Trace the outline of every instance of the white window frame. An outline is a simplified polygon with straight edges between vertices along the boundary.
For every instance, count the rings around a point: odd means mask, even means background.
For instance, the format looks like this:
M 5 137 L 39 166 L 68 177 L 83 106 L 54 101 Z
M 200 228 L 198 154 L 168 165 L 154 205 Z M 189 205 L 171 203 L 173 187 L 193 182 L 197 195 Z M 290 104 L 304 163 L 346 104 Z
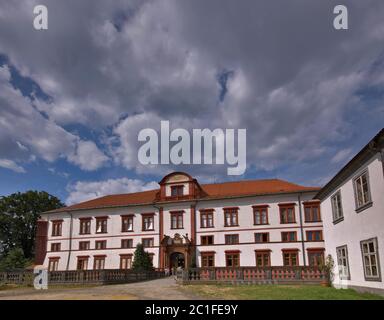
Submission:
M 379 256 L 379 251 L 377 238 L 370 238 L 372 239 L 367 239 L 360 242 L 361 246 L 362 259 L 364 276 L 366 281 L 381 281 L 381 274 Z M 374 250 L 373 251 L 369 251 L 369 244 L 371 244 L 372 242 Z M 377 268 L 376 269 L 376 275 L 372 275 L 373 267 Z M 366 253 L 363 246 L 367 245 L 367 247 L 368 251 Z M 372 263 L 372 257 L 374 257 L 375 263 Z M 365 264 L 368 258 L 369 264 L 369 265 Z M 369 270 L 369 273 L 366 272 Z
M 343 220 L 344 218 L 342 201 L 341 192 L 341 190 L 338 190 L 336 193 L 331 196 L 331 204 L 332 208 L 333 222 L 335 223 Z M 336 206 L 335 201 L 339 197 L 340 207 Z
M 370 189 L 370 181 L 369 177 L 368 170 L 366 169 L 353 179 L 354 192 L 355 198 L 356 210 L 363 209 L 370 205 L 372 203 L 372 199 Z M 363 188 L 361 191 L 362 203 L 359 203 L 359 191 L 360 189 L 358 185 L 358 181 L 361 180 L 363 176 L 365 176 L 367 183 L 367 192 L 365 197 Z M 360 185 L 362 189 L 362 181 Z
M 339 278 L 342 280 L 350 280 L 351 278 L 349 264 L 348 248 L 347 245 L 343 245 L 336 248 L 337 259 L 339 274 Z

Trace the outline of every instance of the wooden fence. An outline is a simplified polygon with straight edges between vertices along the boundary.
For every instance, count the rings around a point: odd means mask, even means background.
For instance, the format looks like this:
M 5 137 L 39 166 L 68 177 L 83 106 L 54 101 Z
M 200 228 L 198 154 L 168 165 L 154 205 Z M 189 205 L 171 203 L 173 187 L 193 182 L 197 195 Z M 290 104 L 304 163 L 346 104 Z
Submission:
M 198 283 L 214 283 L 223 282 L 237 284 L 300 284 L 304 283 L 311 284 L 321 283 L 325 278 L 325 274 L 317 268 L 311 267 L 278 267 L 267 267 L 263 268 L 253 267 L 225 268 L 227 267 L 203 268 L 195 268 L 187 270 L 179 270 L 177 273 L 176 278 L 178 282 L 183 284 Z
M 111 270 L 95 270 L 73 271 L 56 271 L 48 272 L 48 285 L 84 284 L 106 284 L 129 283 L 142 281 L 160 278 L 165 276 L 164 271 L 138 272 L 130 270 L 124 270 L 115 269 Z M 21 270 L 23 271 L 0 272 L 0 284 L 33 285 L 33 281 L 34 277 L 33 270 Z

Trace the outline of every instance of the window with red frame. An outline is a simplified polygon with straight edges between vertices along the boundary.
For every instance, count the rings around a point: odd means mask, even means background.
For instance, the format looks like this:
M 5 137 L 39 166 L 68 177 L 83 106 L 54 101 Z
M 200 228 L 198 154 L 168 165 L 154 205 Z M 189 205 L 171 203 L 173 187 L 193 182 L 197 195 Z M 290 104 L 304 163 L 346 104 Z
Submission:
M 52 243 L 51 246 L 51 250 L 52 252 L 56 252 L 61 251 L 61 243 Z
M 86 234 L 90 234 L 91 232 L 91 218 L 80 218 L 80 229 L 79 234 L 83 235 Z
M 107 233 L 107 224 L 108 218 L 106 217 L 99 217 L 97 218 L 96 219 L 96 233 Z
M 295 209 L 293 205 L 291 206 L 287 206 L 283 205 L 285 206 L 280 206 L 280 223 L 283 224 L 294 223 L 296 222 L 295 217 Z
M 283 242 L 293 242 L 297 241 L 297 235 L 296 231 L 292 231 L 288 232 L 281 232 L 282 243 Z
M 239 267 L 240 265 L 240 253 L 236 252 L 226 252 L 226 267 Z
M 133 215 L 128 215 L 126 216 L 122 216 L 122 228 L 121 226 L 122 232 L 132 232 L 133 230 Z
M 95 241 L 95 249 L 98 250 L 106 249 L 107 245 L 107 241 L 105 240 L 98 240 L 100 241 Z
M 133 239 L 122 239 L 121 242 L 121 248 L 133 248 Z
M 266 206 L 255 206 L 253 207 L 254 217 L 254 225 L 264 225 L 268 224 L 268 207 Z
M 307 241 L 322 241 L 323 239 L 322 231 L 320 230 L 308 230 L 310 231 L 306 231 L 307 239 Z
M 203 228 L 212 228 L 214 227 L 214 223 L 213 210 L 211 211 L 206 210 L 208 211 L 201 210 L 200 213 L 200 227 Z
M 154 215 L 152 214 L 144 214 L 146 215 L 142 215 L 142 230 L 145 231 L 149 231 L 154 230 Z
M 133 256 L 132 254 L 127 254 L 129 255 L 120 255 L 120 269 L 127 270 L 125 269 L 130 269 L 132 268 Z
M 144 248 L 153 247 L 154 245 L 154 239 L 152 238 L 143 238 L 142 240 L 142 244 Z
M 90 241 L 80 241 L 79 244 L 79 250 L 90 250 Z
M 306 203 L 304 204 L 305 222 L 321 222 L 320 208 L 320 204 L 317 202 L 315 203 Z
M 58 220 L 56 221 L 52 221 L 52 236 L 61 236 L 62 234 L 62 220 Z
M 96 270 L 103 270 L 105 267 L 105 262 L 106 256 L 95 256 L 94 259 L 94 265 L 93 269 Z
M 270 262 L 270 251 L 268 250 L 257 250 L 255 251 L 256 257 L 256 266 L 259 267 L 267 267 L 271 265 Z
M 175 186 L 171 186 L 171 196 L 174 197 L 180 197 L 184 195 L 184 185 L 173 185 Z
M 255 242 L 258 243 L 264 243 L 269 242 L 269 233 L 255 233 Z
M 51 257 L 53 258 L 49 258 L 48 269 L 48 271 L 58 271 L 59 262 L 60 258 L 58 257 Z
M 319 250 L 313 249 L 308 249 L 308 262 L 310 266 L 318 266 L 316 267 L 323 265 L 324 261 L 324 250 L 322 249 L 317 249 Z
M 225 227 L 238 226 L 238 208 L 223 208 L 224 212 L 225 222 L 224 220 Z
M 172 212 L 170 213 L 171 223 L 171 229 L 183 229 L 183 211 L 179 211 L 177 212 Z
M 201 245 L 213 245 L 214 243 L 214 236 L 212 235 L 203 235 L 205 236 L 201 236 Z
M 215 256 L 214 252 L 202 252 L 201 255 L 201 265 L 203 268 L 214 267 L 215 265 Z
M 286 266 L 297 266 L 298 264 L 298 251 L 293 251 L 289 250 L 285 251 L 283 249 L 283 265 Z
M 237 234 L 232 234 L 228 235 L 225 235 L 225 244 L 230 245 L 235 244 L 239 244 L 239 235 Z

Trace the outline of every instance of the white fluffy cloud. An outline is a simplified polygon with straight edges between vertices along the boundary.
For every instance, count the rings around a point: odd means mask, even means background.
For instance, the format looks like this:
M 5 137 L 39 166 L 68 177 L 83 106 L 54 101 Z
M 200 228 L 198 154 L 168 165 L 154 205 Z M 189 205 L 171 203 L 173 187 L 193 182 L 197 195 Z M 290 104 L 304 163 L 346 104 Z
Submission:
M 149 190 L 156 189 L 160 186 L 155 182 L 145 182 L 137 179 L 121 178 L 119 179 L 110 179 L 103 181 L 95 181 L 91 182 L 83 181 L 79 181 L 74 184 L 68 186 L 69 197 L 66 200 L 66 204 L 68 205 L 107 195 L 114 194 L 129 193 Z
M 8 159 L 0 159 L 0 167 L 1 167 L 12 170 L 19 173 L 25 173 L 25 169 L 22 167 L 18 165 L 13 161 Z

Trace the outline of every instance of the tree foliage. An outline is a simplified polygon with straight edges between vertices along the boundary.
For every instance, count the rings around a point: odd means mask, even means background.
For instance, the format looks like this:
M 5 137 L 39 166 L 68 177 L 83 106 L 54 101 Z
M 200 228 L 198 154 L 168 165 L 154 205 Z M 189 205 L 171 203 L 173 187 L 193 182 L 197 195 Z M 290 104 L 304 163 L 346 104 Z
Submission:
M 25 258 L 23 251 L 21 248 L 12 248 L 7 254 L 4 258 L 0 260 L 0 270 L 24 269 L 27 265 L 29 262 L 29 260 Z
M 34 250 L 36 227 L 36 223 L 41 213 L 47 211 L 63 207 L 63 203 L 58 198 L 51 195 L 46 192 L 32 191 L 28 191 L 24 193 L 15 193 L 8 196 L 0 197 L 0 255 L 5 259 L 12 249 L 17 248 L 21 249 L 25 258 L 30 260 L 34 255 Z
M 152 261 L 148 252 L 145 251 L 143 246 L 140 242 L 138 245 L 137 243 L 136 249 L 134 253 L 134 260 L 132 265 L 132 269 L 136 271 L 149 271 L 153 270 L 153 266 Z

